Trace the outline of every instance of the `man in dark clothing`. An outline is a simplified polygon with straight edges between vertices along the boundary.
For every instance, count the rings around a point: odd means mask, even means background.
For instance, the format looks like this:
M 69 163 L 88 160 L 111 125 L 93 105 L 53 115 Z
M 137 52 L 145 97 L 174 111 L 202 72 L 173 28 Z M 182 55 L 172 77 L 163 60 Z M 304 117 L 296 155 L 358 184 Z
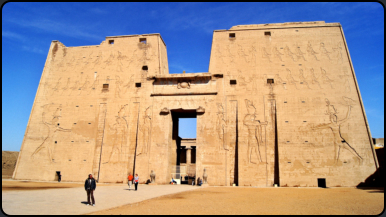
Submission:
M 93 192 L 95 191 L 96 187 L 96 182 L 94 178 L 93 179 L 92 174 L 89 174 L 89 178 L 87 180 L 86 178 L 85 185 L 85 189 L 87 192 L 87 205 L 91 205 L 90 201 L 90 197 L 91 195 L 92 205 L 93 206 L 95 206 L 95 202 Z

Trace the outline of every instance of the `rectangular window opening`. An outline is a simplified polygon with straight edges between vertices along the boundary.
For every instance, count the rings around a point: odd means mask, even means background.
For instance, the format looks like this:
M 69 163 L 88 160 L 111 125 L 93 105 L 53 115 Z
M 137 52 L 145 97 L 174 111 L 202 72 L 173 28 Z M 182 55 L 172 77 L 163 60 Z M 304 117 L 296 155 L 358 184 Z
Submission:
M 109 84 L 103 84 L 103 89 L 108 89 L 109 88 Z
M 319 178 L 317 179 L 318 183 L 318 187 L 325 188 L 326 188 L 326 179 L 324 178 Z
M 273 83 L 272 84 L 274 83 L 274 79 L 267 79 L 267 83 L 269 84 Z
M 229 38 L 235 38 L 235 33 L 229 33 Z
M 236 85 L 237 83 L 237 81 L 235 80 L 230 80 L 230 84 L 232 85 Z
M 109 40 L 109 44 L 114 44 L 114 40 Z
M 141 87 L 141 83 L 135 83 L 135 85 L 137 88 Z
M 139 41 L 140 43 L 147 44 L 147 42 L 146 38 L 140 38 Z
M 267 36 L 271 36 L 271 32 L 267 31 L 269 32 L 264 32 L 264 35 Z
M 148 66 L 146 65 L 145 64 L 142 68 L 142 70 L 146 70 L 147 71 L 148 70 Z

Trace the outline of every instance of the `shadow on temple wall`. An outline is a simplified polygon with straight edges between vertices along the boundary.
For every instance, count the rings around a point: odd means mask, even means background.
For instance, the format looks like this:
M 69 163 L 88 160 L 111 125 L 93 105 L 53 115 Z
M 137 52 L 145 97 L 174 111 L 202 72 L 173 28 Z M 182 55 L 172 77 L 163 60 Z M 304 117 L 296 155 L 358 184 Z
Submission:
M 363 182 L 360 183 L 355 187 L 360 188 L 365 190 L 368 189 L 372 189 L 376 190 L 369 193 L 384 193 L 385 178 L 384 169 L 384 148 L 380 148 L 375 150 L 376 152 L 379 165 L 379 168 Z

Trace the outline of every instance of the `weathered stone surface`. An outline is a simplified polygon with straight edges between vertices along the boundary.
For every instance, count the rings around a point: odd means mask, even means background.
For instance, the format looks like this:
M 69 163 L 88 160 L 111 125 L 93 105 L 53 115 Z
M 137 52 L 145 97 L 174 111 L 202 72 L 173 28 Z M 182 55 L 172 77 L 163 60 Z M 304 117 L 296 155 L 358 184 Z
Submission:
M 205 167 L 207 175 L 207 184 L 229 186 L 235 183 L 240 186 L 318 186 L 318 179 L 325 179 L 327 186 L 355 186 L 374 173 L 378 166 L 355 75 L 342 29 L 339 23 L 310 22 L 296 23 L 249 25 L 234 26 L 229 30 L 214 30 L 209 73 L 168 74 L 166 46 L 159 34 L 108 37 L 98 46 L 67 47 L 57 41 L 52 42 L 31 113 L 14 175 L 14 179 L 54 180 L 56 171 L 61 171 L 63 181 L 82 181 L 86 175 L 92 172 L 99 182 L 126 182 L 128 173 L 139 174 L 141 184 L 149 179 L 151 170 L 157 171 L 157 184 L 167 184 L 175 174 L 198 178 Z M 197 137 L 193 145 L 178 136 L 178 118 L 197 118 Z

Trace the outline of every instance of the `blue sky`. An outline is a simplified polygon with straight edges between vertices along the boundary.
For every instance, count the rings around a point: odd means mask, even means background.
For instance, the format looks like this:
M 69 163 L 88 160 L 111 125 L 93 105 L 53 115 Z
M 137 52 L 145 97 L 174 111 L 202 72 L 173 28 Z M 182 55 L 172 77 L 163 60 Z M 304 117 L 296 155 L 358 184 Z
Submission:
M 156 33 L 160 33 L 167 46 L 170 73 L 195 72 L 208 72 L 213 30 L 228 29 L 235 25 L 312 21 L 338 22 L 342 25 L 356 74 L 371 132 L 374 138 L 384 137 L 384 7 L 379 3 L 351 3 L 343 2 L 321 3 L 165 3 L 42 3 L 10 2 L 2 6 L 2 150 L 19 151 L 23 138 L 50 44 L 52 40 L 58 40 L 67 46 L 99 45 L 108 36 Z M 196 137 L 182 132 L 181 137 Z M 195 132 L 194 127 L 185 132 Z M 193 124 L 188 122 L 189 127 Z

